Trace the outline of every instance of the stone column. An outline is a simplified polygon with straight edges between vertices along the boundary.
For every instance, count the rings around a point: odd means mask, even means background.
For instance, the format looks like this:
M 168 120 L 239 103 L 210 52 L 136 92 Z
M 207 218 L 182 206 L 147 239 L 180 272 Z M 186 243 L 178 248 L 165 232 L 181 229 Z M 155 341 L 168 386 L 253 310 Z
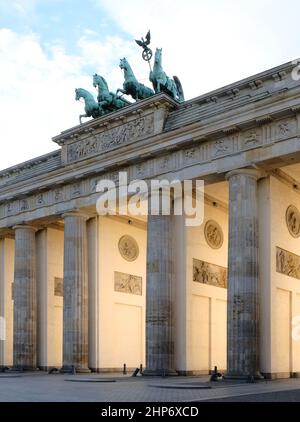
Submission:
M 259 377 L 259 306 L 258 289 L 259 279 L 258 256 L 258 201 L 257 182 L 261 175 L 260 171 L 244 169 L 230 172 L 227 176 L 229 183 L 229 225 L 228 296 L 228 331 L 227 335 L 228 367 L 228 377 L 237 378 Z
M 92 372 L 96 372 L 100 369 L 99 358 L 99 340 L 98 336 L 100 323 L 99 311 L 100 313 L 99 304 L 99 284 L 98 269 L 100 254 L 98 241 L 99 237 L 99 222 L 98 217 L 93 217 L 88 221 L 87 226 L 88 248 L 88 267 L 89 293 L 88 298 L 89 326 L 88 330 L 89 336 L 89 367 Z
M 14 288 L 14 307 L 13 352 L 13 364 L 15 369 L 24 370 L 35 370 L 37 365 L 36 356 L 37 323 L 36 292 L 36 251 L 35 236 L 36 228 L 24 225 L 14 227 L 15 233 L 15 265 Z
M 174 294 L 173 290 L 175 282 L 174 272 L 173 235 L 173 217 L 160 215 L 152 216 L 149 212 L 148 221 L 147 248 L 147 283 L 146 306 L 146 368 L 143 375 L 176 375 L 174 359 L 174 318 L 173 320 Z
M 70 372 L 74 369 L 78 372 L 89 372 L 88 365 L 88 273 L 87 250 L 87 231 L 86 222 L 88 217 L 79 213 L 69 213 L 64 216 L 64 297 L 63 320 L 63 365 L 62 372 Z

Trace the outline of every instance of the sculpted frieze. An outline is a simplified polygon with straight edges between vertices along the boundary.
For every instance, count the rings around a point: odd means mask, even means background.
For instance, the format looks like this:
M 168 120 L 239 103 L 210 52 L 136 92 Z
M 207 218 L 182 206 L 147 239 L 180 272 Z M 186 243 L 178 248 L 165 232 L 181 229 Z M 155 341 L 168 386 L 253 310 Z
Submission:
M 73 184 L 71 192 L 72 197 L 78 196 L 80 195 L 82 191 L 81 189 L 81 185 L 80 183 L 77 183 Z
M 38 196 L 37 194 L 36 201 L 37 205 L 44 205 L 45 203 L 44 195 L 43 194 L 39 194 Z
M 193 262 L 193 280 L 194 282 L 213 286 L 221 288 L 227 288 L 227 269 L 223 267 L 206 262 L 200 260 L 194 259 Z
M 255 145 L 260 143 L 261 141 L 262 136 L 261 135 L 261 130 L 255 129 L 257 130 L 252 130 L 245 133 L 244 136 L 244 142 L 245 146 L 250 146 Z
M 287 120 L 277 123 L 276 128 L 276 138 L 278 139 L 282 139 L 290 137 L 296 135 L 297 131 L 297 126 L 296 119 L 289 119 L 291 120 Z
M 238 135 L 230 135 L 216 141 L 215 140 L 214 147 L 214 158 L 232 153 L 234 150 L 235 140 L 238 139 Z
M 146 167 L 145 163 L 141 163 L 137 164 L 135 168 L 136 174 L 136 178 L 141 178 L 145 177 L 146 173 Z
M 117 127 L 109 129 L 102 133 L 93 135 L 91 138 L 78 141 L 68 146 L 68 153 L 67 151 L 68 162 L 72 162 L 95 155 L 125 144 L 133 142 L 141 138 L 152 135 L 154 132 L 154 119 L 153 114 L 147 116 L 141 117 Z
M 122 273 L 118 272 L 114 272 L 114 288 L 115 292 L 124 293 L 141 296 L 142 294 L 142 277 Z
M 55 189 L 54 196 L 54 200 L 55 202 L 59 202 L 63 200 L 63 191 L 61 189 L 57 189 L 56 191 Z
M 300 280 L 300 256 L 297 255 L 290 252 L 277 247 L 276 262 L 276 268 L 277 272 L 290 277 Z
M 226 136 L 218 140 L 195 141 L 193 146 L 173 152 L 164 150 L 160 156 L 137 157 L 138 162 L 119 170 L 117 163 L 112 171 L 104 171 L 103 167 L 99 166 L 99 176 L 94 173 L 84 181 L 80 180 L 65 181 L 62 174 L 60 186 L 49 187 L 49 191 L 37 192 L 24 196 L 12 198 L 0 204 L 0 219 L 17 215 L 23 212 L 31 212 L 43 207 L 55 205 L 74 199 L 96 194 L 97 185 L 100 180 L 107 179 L 119 183 L 119 171 L 128 171 L 128 182 L 135 179 L 155 178 L 168 171 L 178 171 L 189 166 L 197 165 L 220 159 L 224 156 L 234 154 L 274 142 L 279 142 L 297 135 L 297 118 L 292 118 L 273 122 L 266 125 Z M 126 129 L 114 128 L 108 129 L 111 139 L 116 142 L 133 142 L 141 133 L 145 135 L 153 130 L 153 116 L 145 116 L 121 126 Z M 92 154 L 100 148 L 108 145 L 107 140 L 101 133 L 97 142 L 94 134 L 84 140 L 78 140 L 68 146 L 71 150 L 70 155 L 73 160 Z M 288 222 L 293 220 L 291 213 Z M 129 138 L 131 132 L 134 138 Z M 77 175 L 80 177 L 80 168 Z
M 25 211 L 29 209 L 29 205 L 27 200 L 22 200 L 20 204 L 20 209 L 21 211 Z
M 13 210 L 13 205 L 12 203 L 8 203 L 6 207 L 6 211 L 9 216 L 11 213 L 13 213 L 14 209 Z

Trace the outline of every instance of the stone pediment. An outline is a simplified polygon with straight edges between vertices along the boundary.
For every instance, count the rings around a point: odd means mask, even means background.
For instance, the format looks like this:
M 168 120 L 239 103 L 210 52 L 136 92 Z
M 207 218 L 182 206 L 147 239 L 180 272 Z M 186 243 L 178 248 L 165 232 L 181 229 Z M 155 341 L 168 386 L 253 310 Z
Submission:
M 177 103 L 164 94 L 160 94 L 146 100 L 138 102 L 119 111 L 84 124 L 71 129 L 52 139 L 62 147 L 62 162 L 66 164 L 75 162 L 99 155 L 146 138 L 161 134 L 163 131 L 166 119 L 170 110 L 174 110 L 177 106 Z

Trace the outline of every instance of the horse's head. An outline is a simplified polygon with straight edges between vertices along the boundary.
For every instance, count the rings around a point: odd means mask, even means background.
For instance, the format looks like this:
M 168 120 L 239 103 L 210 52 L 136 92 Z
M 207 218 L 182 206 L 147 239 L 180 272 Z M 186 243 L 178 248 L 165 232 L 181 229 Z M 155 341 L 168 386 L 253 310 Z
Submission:
M 81 89 L 75 89 L 75 95 L 76 93 L 75 98 L 76 99 L 74 100 L 79 101 L 81 97 Z
M 76 101 L 80 100 L 82 97 L 85 100 L 87 100 L 94 97 L 93 96 L 89 91 L 88 91 L 82 88 L 78 88 L 74 90 L 76 95 L 75 97 Z
M 96 88 L 99 82 L 99 78 L 100 78 L 98 74 L 94 74 L 96 75 L 93 75 L 93 86 Z
M 105 79 L 101 76 L 97 74 L 96 73 L 93 77 L 93 86 L 96 88 L 98 86 L 100 90 L 104 91 L 105 90 L 109 91 L 108 85 Z
M 157 48 L 155 54 L 155 64 L 160 64 L 162 59 L 162 47 L 161 49 Z
M 124 58 L 120 60 L 120 68 L 124 70 L 127 70 L 128 68 L 128 63 L 126 58 Z

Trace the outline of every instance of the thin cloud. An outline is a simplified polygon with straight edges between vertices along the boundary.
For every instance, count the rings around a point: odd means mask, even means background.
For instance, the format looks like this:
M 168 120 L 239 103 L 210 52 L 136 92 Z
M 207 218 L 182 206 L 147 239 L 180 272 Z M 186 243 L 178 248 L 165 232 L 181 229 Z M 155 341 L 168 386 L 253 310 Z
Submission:
M 50 16 L 45 17 L 46 10 L 43 5 L 50 4 L 48 0 L 0 0 L 0 16 L 17 15 L 22 28 L 22 34 L 12 29 L 0 28 L 0 107 L 2 151 L 0 159 L 0 169 L 47 152 L 56 147 L 51 141 L 51 137 L 63 130 L 78 124 L 78 115 L 83 112 L 84 105 L 74 101 L 74 88 L 82 87 L 97 95 L 92 85 L 92 75 L 96 72 L 105 77 L 112 92 L 123 85 L 123 76 L 119 66 L 119 60 L 126 56 L 139 80 L 150 86 L 148 64 L 142 60 L 140 48 L 134 43 L 134 39 L 145 35 L 149 27 L 152 32 L 152 48 L 163 47 L 163 68 L 169 76 L 177 75 L 181 79 L 187 100 L 214 89 L 293 59 L 300 56 L 300 36 L 298 32 L 298 17 L 300 13 L 300 2 L 296 0 L 286 0 L 284 9 L 280 0 L 254 0 L 250 3 L 238 0 L 143 0 L 89 0 L 81 5 L 79 1 L 73 3 L 68 0 L 50 0 L 57 4 L 57 14 L 52 11 Z M 66 24 L 65 40 L 54 41 L 55 34 L 42 31 L 45 18 L 51 20 L 55 15 Z M 68 7 L 73 4 L 80 12 L 80 7 L 85 7 L 86 20 L 81 26 L 71 20 Z M 93 25 L 88 24 L 88 13 L 95 18 L 99 12 L 99 32 L 98 36 Z M 79 35 L 72 37 L 72 54 L 65 49 L 70 31 Z M 40 33 L 33 33 L 32 29 L 25 30 L 35 16 L 35 28 L 41 27 Z M 110 25 L 107 31 L 102 25 Z M 109 36 L 114 28 L 116 33 Z M 60 40 L 65 36 L 59 33 Z
M 91 78 L 84 74 L 82 68 L 84 63 L 81 57 L 67 55 L 62 47 L 53 47 L 50 56 L 44 50 L 37 37 L 33 34 L 22 36 L 8 29 L 0 29 L 0 66 L 1 70 L 0 87 L 0 114 L 1 118 L 0 133 L 3 148 L 0 160 L 0 167 L 3 168 L 31 158 L 35 156 L 57 148 L 51 141 L 51 137 L 67 127 L 78 124 L 78 116 L 83 110 L 83 104 L 75 102 L 75 88 L 81 86 L 91 86 Z
M 14 0 L 10 1 L 4 0 L 0 0 L 0 12 L 1 14 L 12 13 L 17 13 L 21 17 L 25 17 L 29 14 L 33 13 L 34 10 L 37 4 L 37 0 Z

